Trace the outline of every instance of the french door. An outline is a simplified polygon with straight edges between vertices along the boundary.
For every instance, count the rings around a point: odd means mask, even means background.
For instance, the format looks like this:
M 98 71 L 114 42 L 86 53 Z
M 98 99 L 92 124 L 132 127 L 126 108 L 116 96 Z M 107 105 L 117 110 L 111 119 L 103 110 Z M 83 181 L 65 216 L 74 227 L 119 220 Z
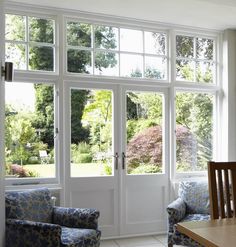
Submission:
M 65 113 L 65 198 L 66 206 L 73 207 L 88 207 L 97 208 L 101 213 L 99 224 L 103 237 L 123 236 L 164 232 L 166 228 L 166 218 L 165 210 L 168 197 L 168 143 L 167 132 L 168 128 L 167 99 L 167 91 L 152 87 L 126 86 L 110 84 L 65 82 Z

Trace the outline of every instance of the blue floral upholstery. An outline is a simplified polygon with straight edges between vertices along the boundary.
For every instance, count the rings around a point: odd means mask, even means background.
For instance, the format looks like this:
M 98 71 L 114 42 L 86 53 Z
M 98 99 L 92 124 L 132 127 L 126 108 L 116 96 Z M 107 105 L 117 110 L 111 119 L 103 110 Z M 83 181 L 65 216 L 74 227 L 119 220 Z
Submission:
M 168 234 L 168 247 L 173 246 L 173 244 L 178 245 L 198 247 L 201 246 L 196 242 L 183 234 L 179 233 L 176 228 L 176 224 L 179 222 L 188 221 L 193 221 L 208 220 L 210 219 L 209 208 L 209 202 L 208 181 L 183 181 L 185 182 L 180 182 L 179 187 L 179 191 L 178 193 L 179 197 L 173 202 L 169 204 L 167 208 L 169 225 Z
M 56 207 L 54 207 L 53 214 L 53 222 L 56 224 L 62 225 L 68 227 L 85 228 L 92 229 L 96 229 L 98 225 L 98 221 L 99 213 L 97 210 L 93 209 L 70 208 Z
M 71 208 L 53 207 L 51 203 L 51 196 L 49 190 L 45 188 L 38 189 L 21 192 L 6 192 L 6 247 L 100 247 L 100 241 L 101 233 L 98 229 L 98 222 L 99 212 L 95 209 L 85 209 Z

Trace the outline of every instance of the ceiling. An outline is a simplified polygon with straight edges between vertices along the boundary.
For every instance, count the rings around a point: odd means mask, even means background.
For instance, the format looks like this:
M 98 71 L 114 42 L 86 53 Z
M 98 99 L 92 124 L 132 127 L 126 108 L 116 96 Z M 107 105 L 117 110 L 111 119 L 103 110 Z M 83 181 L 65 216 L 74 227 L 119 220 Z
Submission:
M 67 1 L 61 0 L 42 0 L 38 1 L 32 0 L 14 0 L 14 2 L 27 3 L 37 5 L 39 1 L 41 6 L 47 6 L 63 8 L 83 11 L 95 13 L 111 15 L 138 19 L 177 25 L 181 25 L 189 27 L 196 27 L 217 30 L 232 29 L 236 29 L 236 0 L 65 0 Z

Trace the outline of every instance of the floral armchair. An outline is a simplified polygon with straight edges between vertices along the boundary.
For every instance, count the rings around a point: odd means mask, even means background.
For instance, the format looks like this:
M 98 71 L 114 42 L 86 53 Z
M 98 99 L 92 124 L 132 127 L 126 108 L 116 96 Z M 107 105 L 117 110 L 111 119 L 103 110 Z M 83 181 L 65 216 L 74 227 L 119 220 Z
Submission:
M 66 208 L 60 207 L 56 207 L 52 205 L 50 191 L 46 188 L 40 188 L 42 189 L 37 189 L 20 192 L 6 192 L 5 198 L 6 204 L 6 247 L 99 247 L 101 233 L 98 229 L 98 222 L 99 212 L 95 209 Z
M 167 208 L 169 225 L 168 234 L 168 246 L 171 247 L 174 245 L 192 246 L 196 247 L 200 246 L 198 243 L 177 231 L 176 226 L 177 222 L 190 221 L 194 221 L 209 220 L 210 218 L 209 200 L 208 183 L 207 181 L 183 181 L 185 182 L 180 182 L 179 187 L 178 196 L 179 196 L 176 200 L 169 204 Z

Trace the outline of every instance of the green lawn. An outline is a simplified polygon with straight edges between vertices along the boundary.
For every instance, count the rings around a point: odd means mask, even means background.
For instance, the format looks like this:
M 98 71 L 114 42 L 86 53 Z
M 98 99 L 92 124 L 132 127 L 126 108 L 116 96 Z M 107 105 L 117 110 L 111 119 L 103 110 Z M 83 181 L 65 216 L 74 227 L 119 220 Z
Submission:
M 104 170 L 102 164 L 95 163 L 91 163 L 73 164 L 72 162 L 71 167 L 72 177 L 87 176 L 96 176 L 105 175 L 104 172 Z M 39 176 L 40 177 L 55 177 L 55 165 L 53 164 L 39 164 L 37 165 L 25 165 L 24 168 L 26 168 L 28 170 L 36 172 Z

